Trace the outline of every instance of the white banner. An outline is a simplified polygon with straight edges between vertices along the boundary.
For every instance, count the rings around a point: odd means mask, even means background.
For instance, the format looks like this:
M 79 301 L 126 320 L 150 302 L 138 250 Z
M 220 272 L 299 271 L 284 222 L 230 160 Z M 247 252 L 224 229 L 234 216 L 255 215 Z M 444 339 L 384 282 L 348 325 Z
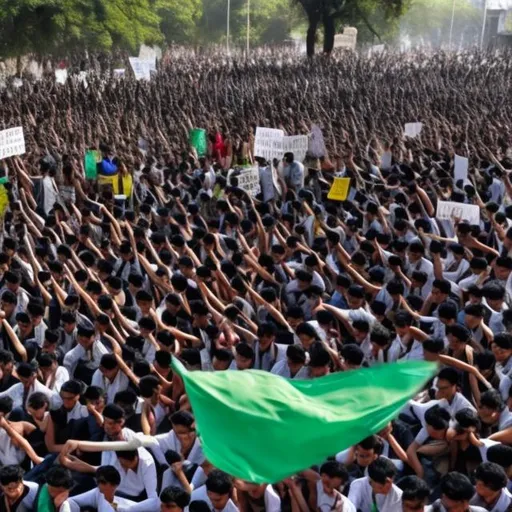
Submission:
M 26 152 L 24 135 L 22 126 L 1 131 L 0 132 L 0 160 L 9 157 L 23 154 Z
M 406 123 L 404 128 L 405 136 L 408 137 L 414 138 L 418 136 L 421 132 L 423 127 L 422 123 L 415 122 L 417 123 Z
M 137 57 L 130 57 L 129 61 L 135 76 L 136 80 L 150 80 L 151 76 L 151 72 L 156 71 L 156 59 L 144 60 Z
M 257 127 L 256 131 L 254 151 L 254 156 L 263 158 L 270 162 L 273 158 L 282 159 L 283 155 L 284 141 L 285 136 L 283 130 L 259 127 Z
M 312 127 L 309 144 L 309 152 L 312 157 L 317 158 L 324 157 L 326 153 L 325 144 L 323 135 L 322 131 L 319 126 L 313 125 Z
M 441 220 L 451 220 L 458 219 L 469 222 L 472 225 L 480 225 L 480 208 L 476 205 L 472 205 L 455 202 L 443 201 L 438 201 L 436 217 Z
M 283 146 L 283 157 L 286 152 L 290 152 L 294 154 L 294 159 L 301 162 L 304 162 L 309 146 L 309 137 L 306 135 L 300 135 L 298 136 L 285 136 Z
M 467 158 L 456 155 L 455 154 L 454 173 L 455 184 L 459 179 L 466 183 L 468 180 L 468 174 L 469 162 Z
M 251 196 L 254 197 L 261 192 L 259 176 L 259 170 L 257 166 L 253 168 L 245 169 L 241 171 L 240 175 L 237 177 L 238 181 L 238 186 L 245 191 Z
M 115 69 L 113 70 L 113 74 L 114 78 L 124 78 L 125 74 L 125 69 L 123 68 L 118 68 L 120 69 Z

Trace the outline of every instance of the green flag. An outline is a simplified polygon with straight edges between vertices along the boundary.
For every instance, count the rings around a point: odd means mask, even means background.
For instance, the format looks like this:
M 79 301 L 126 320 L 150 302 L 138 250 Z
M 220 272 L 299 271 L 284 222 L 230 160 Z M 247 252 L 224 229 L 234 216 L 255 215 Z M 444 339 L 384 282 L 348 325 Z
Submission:
M 183 379 L 196 421 L 196 426 L 206 458 L 215 466 L 231 475 L 255 483 L 275 483 L 313 465 L 322 463 L 326 458 L 355 444 L 365 438 L 381 430 L 395 417 L 408 401 L 435 372 L 436 364 L 424 362 L 411 362 L 380 365 L 373 368 L 337 373 L 311 380 L 290 380 L 262 371 L 251 371 L 188 372 L 177 359 L 173 358 L 172 367 Z
M 97 179 L 97 163 L 101 160 L 101 156 L 98 151 L 94 150 L 87 150 L 85 154 L 85 175 L 86 179 L 93 180 Z
M 208 147 L 207 143 L 206 130 L 202 129 L 195 128 L 190 130 L 189 135 L 189 141 L 191 146 L 195 148 L 199 157 L 206 156 Z

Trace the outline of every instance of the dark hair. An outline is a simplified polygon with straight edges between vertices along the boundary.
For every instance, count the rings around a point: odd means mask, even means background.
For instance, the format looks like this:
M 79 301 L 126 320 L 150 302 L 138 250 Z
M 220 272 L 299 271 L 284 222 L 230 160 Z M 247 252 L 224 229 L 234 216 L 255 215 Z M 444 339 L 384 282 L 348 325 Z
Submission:
M 459 381 L 459 373 L 453 368 L 444 368 L 439 372 L 438 376 L 438 380 L 445 380 L 449 382 L 450 384 L 454 385 L 458 385 Z
M 127 450 L 117 451 L 116 454 L 118 458 L 122 458 L 122 459 L 130 461 L 134 461 L 138 456 L 138 451 L 139 450 L 136 449 L 132 450 Z
M 9 396 L 5 396 L 0 398 L 0 413 L 4 413 L 4 415 L 5 415 L 9 414 L 12 410 L 13 406 L 13 399 Z
M 486 407 L 494 411 L 502 412 L 505 408 L 505 404 L 499 391 L 494 389 L 490 389 L 481 394 L 480 405 L 482 407 Z
M 114 404 L 109 404 L 104 408 L 103 413 L 104 418 L 107 418 L 112 420 L 117 421 L 121 420 L 125 418 L 124 410 L 119 406 Z
M 61 487 L 67 489 L 71 489 L 74 484 L 73 478 L 71 472 L 67 469 L 61 466 L 51 466 L 45 474 L 46 483 L 52 487 Z
M 32 408 L 32 409 L 37 410 L 45 406 L 46 404 L 49 408 L 49 400 L 47 396 L 43 393 L 41 392 L 35 392 L 31 394 L 30 394 L 28 398 L 27 405 Z
M 190 412 L 186 411 L 179 411 L 175 413 L 169 418 L 173 427 L 177 425 L 184 426 L 192 430 L 193 425 L 195 420 L 193 416 Z
M 205 484 L 208 491 L 216 493 L 222 495 L 230 494 L 233 486 L 231 477 L 227 474 L 219 470 L 213 470 L 209 474 Z
M 416 476 L 407 476 L 402 478 L 398 481 L 396 485 L 403 491 L 402 497 L 402 501 L 407 500 L 422 501 L 422 502 L 428 498 L 430 494 L 430 490 L 428 486 L 424 480 Z
M 474 488 L 467 476 L 457 472 L 452 472 L 443 476 L 441 480 L 441 492 L 450 499 L 456 501 L 468 501 L 474 496 Z
M 508 479 L 507 475 L 502 467 L 496 463 L 488 462 L 484 462 L 477 467 L 474 474 L 474 479 L 477 480 L 482 481 L 484 485 L 493 491 L 499 491 L 505 487 L 506 487 Z
M 146 398 L 150 398 L 153 394 L 155 390 L 159 385 L 159 381 L 157 377 L 153 375 L 146 375 L 140 379 L 139 384 L 139 389 L 141 397 Z
M 470 408 L 465 408 L 458 411 L 455 415 L 455 419 L 458 424 L 461 428 L 465 428 L 476 427 L 478 430 L 480 427 L 480 420 L 476 411 Z
M 387 458 L 383 457 L 379 457 L 369 465 L 368 470 L 368 475 L 371 480 L 380 484 L 385 484 L 387 479 L 393 479 L 395 476 L 397 471 L 395 466 L 392 461 Z
M 121 476 L 119 472 L 115 467 L 110 465 L 105 465 L 107 466 L 102 466 L 97 469 L 95 474 L 95 478 L 98 483 L 106 483 L 110 484 L 114 486 L 119 486 L 121 481 Z
M 425 351 L 437 354 L 441 353 L 444 349 L 444 340 L 440 339 L 429 338 L 423 342 L 423 347 Z
M 24 470 L 18 465 L 10 465 L 6 466 L 0 467 L 0 484 L 5 487 L 11 483 L 20 482 L 23 480 Z
M 436 430 L 445 430 L 448 428 L 451 417 L 449 412 L 445 409 L 441 408 L 439 405 L 435 405 L 426 411 L 425 416 L 425 422 L 430 426 Z
M 359 442 L 356 446 L 360 447 L 365 450 L 373 450 L 380 455 L 383 447 L 382 443 L 380 439 L 377 435 L 372 435 Z
M 167 505 L 176 504 L 179 508 L 184 509 L 189 505 L 190 501 L 190 495 L 180 488 L 175 486 L 168 486 L 161 491 L 160 498 L 161 503 Z
M 340 478 L 344 484 L 347 482 L 349 478 L 348 472 L 344 465 L 336 461 L 328 461 L 323 464 L 320 469 L 320 474 L 325 474 L 331 478 Z
M 512 334 L 506 333 L 499 333 L 494 337 L 493 342 L 495 344 L 499 347 L 506 350 L 512 350 Z
M 509 468 L 512 464 L 512 446 L 502 444 L 498 444 L 492 446 L 488 448 L 487 453 L 487 459 L 489 462 L 493 462 L 499 465 L 505 469 Z

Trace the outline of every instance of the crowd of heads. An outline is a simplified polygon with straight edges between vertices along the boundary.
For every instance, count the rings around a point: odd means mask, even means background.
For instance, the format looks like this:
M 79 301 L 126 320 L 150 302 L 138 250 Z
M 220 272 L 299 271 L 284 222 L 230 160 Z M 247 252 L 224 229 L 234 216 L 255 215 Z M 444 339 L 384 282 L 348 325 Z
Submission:
M 219 511 L 380 511 L 512 511 L 512 218 L 511 62 L 507 54 L 462 53 L 343 55 L 304 60 L 289 52 L 275 52 L 245 58 L 177 52 L 166 54 L 149 82 L 115 77 L 106 63 L 84 59 L 78 66 L 91 69 L 85 83 L 72 74 L 64 85 L 48 77 L 0 90 L 0 116 L 5 128 L 23 126 L 27 153 L 0 161 L 5 201 L 0 256 L 1 349 L 0 358 L 0 511 Z M 335 372 L 361 371 L 379 364 L 423 360 L 438 362 L 439 372 L 385 429 L 345 450 L 280 482 L 257 485 L 225 473 L 205 459 L 185 385 L 169 366 L 175 356 L 190 370 L 207 372 L 261 370 L 289 379 L 318 379 Z M 304 160 L 291 152 L 265 160 L 255 150 L 256 127 L 280 128 L 288 135 L 306 135 L 321 129 L 325 147 L 309 151 Z M 207 134 L 204 155 L 190 144 L 189 131 L 201 127 Z M 350 180 L 346 198 L 328 198 L 334 183 L 341 178 Z M 247 169 L 258 178 L 260 191 L 247 188 L 241 178 Z M 404 123 L 422 122 L 419 136 L 404 138 Z M 451 218 L 437 214 L 440 201 L 455 203 Z M 468 174 L 456 172 L 456 155 L 467 158 Z M 87 172 L 86 151 L 95 155 L 93 174 Z

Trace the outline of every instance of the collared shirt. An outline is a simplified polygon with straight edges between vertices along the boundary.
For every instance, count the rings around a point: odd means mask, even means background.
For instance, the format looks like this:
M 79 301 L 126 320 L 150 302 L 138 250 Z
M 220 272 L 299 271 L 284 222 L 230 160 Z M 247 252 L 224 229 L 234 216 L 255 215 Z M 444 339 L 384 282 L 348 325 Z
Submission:
M 285 378 L 292 379 L 309 379 L 309 374 L 307 365 L 303 365 L 299 371 L 292 378 L 290 369 L 288 363 L 286 359 L 283 359 L 279 361 L 272 367 L 271 372 L 272 374 L 281 376 Z
M 149 452 L 144 448 L 137 448 L 139 460 L 136 471 L 130 470 L 126 471 L 119 462 L 117 455 L 115 458 L 114 466 L 119 472 L 121 476 L 121 483 L 116 491 L 129 496 L 138 496 L 145 491 L 148 498 L 153 498 L 158 497 L 157 490 L 157 478 L 155 462 Z
M 119 369 L 114 379 L 112 382 L 102 374 L 101 369 L 97 369 L 93 375 L 91 385 L 100 387 L 106 392 L 107 396 L 107 403 L 113 403 L 115 395 L 120 391 L 123 391 L 127 389 L 129 385 L 129 380 L 127 376 Z
M 336 506 L 341 502 L 343 505 L 342 512 L 356 512 L 356 508 L 348 498 L 337 491 L 335 491 L 334 496 L 330 496 L 324 491 L 322 481 L 318 480 L 316 483 L 317 497 L 317 510 L 321 512 L 330 512 L 336 509 Z M 268 512 L 268 509 L 265 511 Z
M 485 501 L 476 493 L 470 501 L 470 504 L 481 507 L 486 510 L 490 512 L 500 512 L 509 510 L 512 503 L 512 495 L 506 489 L 502 489 L 499 497 L 492 508 L 490 509 Z
M 105 498 L 103 494 L 97 488 L 84 493 L 72 497 L 68 499 L 71 508 L 71 512 L 78 512 L 85 508 L 89 508 L 97 510 L 97 512 L 115 512 L 115 510 L 109 502 Z M 131 510 L 134 505 L 136 505 L 136 502 L 120 497 L 114 495 L 114 503 L 116 506 L 118 511 L 122 509 Z
M 270 371 L 275 364 L 286 357 L 287 346 L 274 343 L 272 343 L 267 351 L 262 353 L 260 350 L 260 344 L 258 340 L 254 345 L 255 361 L 254 365 L 254 369 L 258 369 L 266 371 Z
M 371 512 L 373 505 L 373 492 L 369 482 L 369 477 L 363 477 L 352 482 L 349 493 L 349 499 L 357 510 L 361 510 L 363 512 Z M 375 497 L 376 504 L 379 512 L 395 512 L 401 509 L 401 504 L 402 490 L 395 485 L 393 483 L 388 495 L 376 494 Z
M 222 510 L 218 510 L 214 509 L 213 505 L 210 500 L 208 496 L 206 486 L 201 486 L 200 488 L 196 489 L 192 492 L 191 501 L 205 501 L 209 506 L 212 511 L 221 512 L 239 512 L 239 510 L 231 499 L 229 499 L 226 505 Z M 185 512 L 188 512 L 188 506 L 185 510 Z
M 25 395 L 27 400 L 29 396 L 35 392 L 41 392 L 46 395 L 50 403 L 50 409 L 58 409 L 62 404 L 59 394 L 49 389 L 40 382 L 36 380 L 26 395 L 24 392 L 24 387 L 22 382 L 15 384 L 5 391 L 0 394 L 0 398 L 7 396 L 13 399 L 13 408 L 21 408 L 27 405 L 22 402 Z
M 89 351 L 86 351 L 82 345 L 78 345 L 64 356 L 63 365 L 67 368 L 70 375 L 73 376 L 79 362 L 82 361 L 86 367 L 92 370 L 96 369 L 99 367 L 102 356 L 108 353 L 108 351 L 102 343 L 96 340 Z

